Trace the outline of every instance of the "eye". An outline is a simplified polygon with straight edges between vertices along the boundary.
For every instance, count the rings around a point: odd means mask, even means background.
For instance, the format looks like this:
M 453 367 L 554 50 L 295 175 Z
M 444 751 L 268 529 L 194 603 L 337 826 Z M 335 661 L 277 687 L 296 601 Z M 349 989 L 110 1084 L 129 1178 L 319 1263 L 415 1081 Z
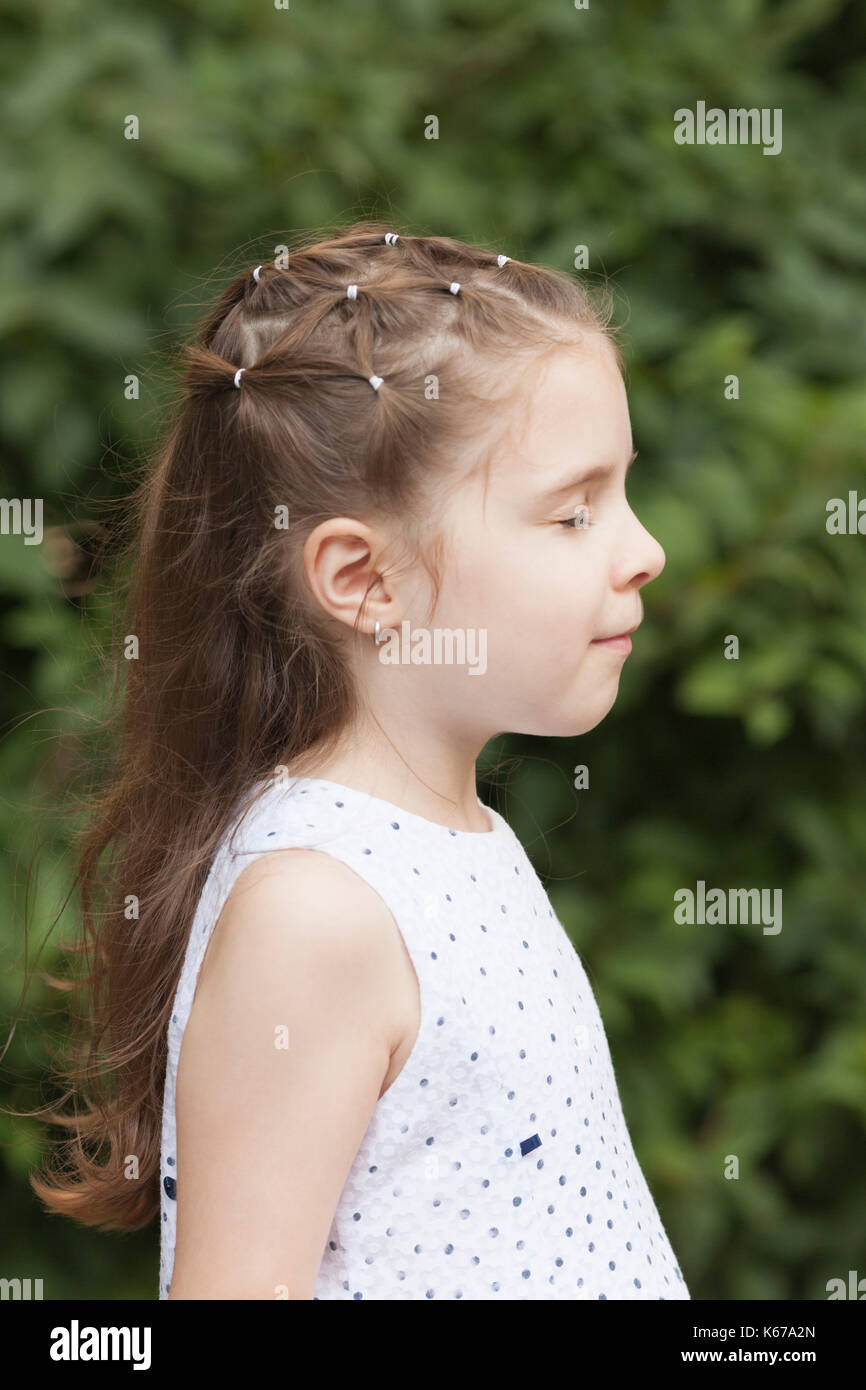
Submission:
M 593 513 L 588 504 L 580 504 L 574 510 L 573 516 L 562 520 L 558 523 L 567 528 L 575 530 L 588 529 L 589 526 L 595 524 Z

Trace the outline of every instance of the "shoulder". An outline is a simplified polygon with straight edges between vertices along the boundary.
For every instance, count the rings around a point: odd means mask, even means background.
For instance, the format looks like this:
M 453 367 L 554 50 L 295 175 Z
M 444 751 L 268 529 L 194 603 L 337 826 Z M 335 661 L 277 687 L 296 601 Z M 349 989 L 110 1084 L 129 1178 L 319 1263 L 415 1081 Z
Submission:
M 319 1019 L 346 1017 L 347 1010 L 357 1024 L 365 1019 L 384 1029 L 390 1046 L 400 1039 L 403 1015 L 395 1000 L 405 974 L 404 951 L 395 919 L 379 894 L 346 864 L 328 853 L 310 849 L 284 849 L 257 856 L 235 879 L 213 931 L 199 978 L 233 990 L 235 999 L 280 991 L 291 1004 L 293 995 L 298 1005 L 315 997 Z
M 311 934 L 303 930 L 304 923 L 315 923 L 318 928 L 316 938 L 325 949 L 332 942 L 344 947 L 373 943 L 369 937 L 389 936 L 394 929 L 393 918 L 381 896 L 362 878 L 341 860 L 325 851 L 305 848 L 293 848 L 272 851 L 258 856 L 237 875 L 223 908 L 221 923 L 242 929 L 252 912 L 257 919 L 283 926 L 290 935 L 303 939 Z

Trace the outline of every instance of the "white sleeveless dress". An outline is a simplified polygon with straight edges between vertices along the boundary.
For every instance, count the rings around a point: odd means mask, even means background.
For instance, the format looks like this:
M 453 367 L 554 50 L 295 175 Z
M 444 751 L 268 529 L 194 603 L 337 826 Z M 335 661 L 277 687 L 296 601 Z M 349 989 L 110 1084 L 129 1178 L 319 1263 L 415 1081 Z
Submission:
M 315 1299 L 451 1299 L 518 1300 L 690 1299 L 688 1291 L 629 1139 L 603 1024 L 584 969 L 517 837 L 501 816 L 478 799 L 494 827 L 490 833 L 452 830 L 366 793 L 324 779 L 296 778 L 291 783 L 263 782 L 264 793 L 223 838 L 195 914 L 169 1027 L 162 1130 L 160 1300 L 168 1296 L 174 1261 L 177 1204 L 184 1182 L 177 1163 L 175 1089 L 181 1043 L 208 938 L 235 879 L 253 859 L 279 848 L 319 848 L 345 863 L 377 891 L 391 912 L 412 959 L 420 986 L 421 1025 L 412 1053 L 374 1111 L 335 1210 L 316 1284 Z

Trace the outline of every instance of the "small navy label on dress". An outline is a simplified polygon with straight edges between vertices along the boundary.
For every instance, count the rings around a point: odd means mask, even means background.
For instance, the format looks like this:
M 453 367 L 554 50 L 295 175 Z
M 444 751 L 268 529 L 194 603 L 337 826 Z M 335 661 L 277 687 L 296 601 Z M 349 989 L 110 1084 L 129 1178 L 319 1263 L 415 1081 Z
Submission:
M 520 1147 L 522 1157 L 531 1152 L 543 1143 L 537 1133 L 527 1139 L 521 1141 Z

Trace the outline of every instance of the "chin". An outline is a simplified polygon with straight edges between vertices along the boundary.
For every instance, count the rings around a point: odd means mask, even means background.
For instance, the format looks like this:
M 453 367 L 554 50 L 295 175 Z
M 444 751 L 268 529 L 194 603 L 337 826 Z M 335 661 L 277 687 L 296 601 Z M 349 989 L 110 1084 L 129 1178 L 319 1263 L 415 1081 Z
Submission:
M 563 716 L 562 723 L 563 727 L 550 731 L 552 736 L 575 737 L 588 733 L 598 726 L 608 714 L 614 705 L 619 686 L 613 692 L 612 697 L 606 700 L 594 700 L 589 708 L 584 708 L 577 717 L 572 713 Z
M 618 674 L 616 680 L 601 687 L 597 681 L 590 694 L 565 693 L 561 691 L 545 700 L 535 692 L 532 699 L 537 708 L 530 711 L 524 708 L 523 715 L 512 719 L 507 725 L 508 732 L 539 737 L 572 738 L 589 732 L 600 724 L 615 704 L 619 688 Z
M 541 737 L 571 738 L 586 734 L 599 725 L 610 711 L 615 701 L 612 700 L 601 707 L 596 706 L 592 711 L 582 711 L 578 717 L 572 712 L 565 711 L 558 717 L 552 717 L 549 711 L 541 714 L 526 727 L 512 726 L 511 732 Z

